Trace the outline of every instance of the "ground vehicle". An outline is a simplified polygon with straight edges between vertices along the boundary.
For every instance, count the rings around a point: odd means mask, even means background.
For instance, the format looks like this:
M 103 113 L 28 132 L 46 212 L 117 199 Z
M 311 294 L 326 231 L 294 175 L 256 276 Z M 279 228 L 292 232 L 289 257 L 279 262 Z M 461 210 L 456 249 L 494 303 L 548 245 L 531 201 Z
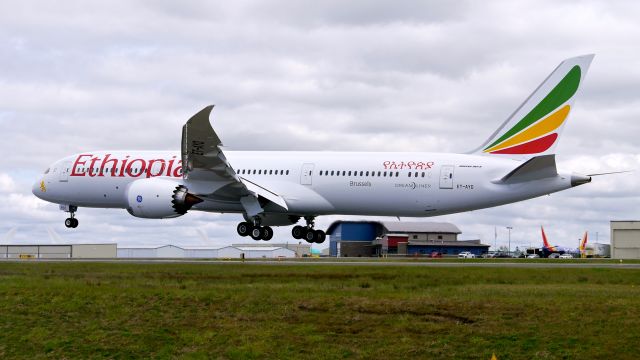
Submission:
M 530 254 L 526 257 L 530 259 L 536 258 L 540 258 L 541 257 L 537 254 Z
M 443 258 L 442 253 L 434 251 L 430 254 L 431 259 L 432 258 Z
M 574 257 L 571 254 L 567 253 L 560 255 L 559 258 L 564 259 L 571 259 Z
M 472 253 L 467 251 L 465 251 L 458 254 L 458 258 L 474 258 L 476 257 L 475 254 Z
M 507 255 L 509 254 L 503 253 L 497 253 L 492 257 L 497 258 L 510 258 L 511 256 Z

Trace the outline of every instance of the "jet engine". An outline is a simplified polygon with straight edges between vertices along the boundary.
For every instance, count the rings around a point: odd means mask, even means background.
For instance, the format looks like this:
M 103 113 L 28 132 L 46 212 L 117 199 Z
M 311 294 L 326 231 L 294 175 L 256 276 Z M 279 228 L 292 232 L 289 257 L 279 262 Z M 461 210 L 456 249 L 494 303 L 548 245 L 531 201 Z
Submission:
M 172 218 L 184 215 L 192 206 L 203 201 L 203 200 L 189 192 L 186 186 L 174 180 L 157 178 L 150 178 L 137 180 L 131 183 L 126 191 L 127 201 L 127 210 L 131 215 L 142 218 Z

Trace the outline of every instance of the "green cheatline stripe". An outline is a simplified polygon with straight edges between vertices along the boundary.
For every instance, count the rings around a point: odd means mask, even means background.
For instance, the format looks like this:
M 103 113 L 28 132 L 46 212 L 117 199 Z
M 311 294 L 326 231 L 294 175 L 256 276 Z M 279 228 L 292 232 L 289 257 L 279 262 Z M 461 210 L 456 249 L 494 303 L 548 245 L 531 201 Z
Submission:
M 485 150 L 490 148 L 514 135 L 549 113 L 564 103 L 574 95 L 578 88 L 581 76 L 581 72 L 580 67 L 576 64 L 565 76 L 547 96 L 522 119 L 517 124 L 504 134 L 497 140 L 485 148 Z

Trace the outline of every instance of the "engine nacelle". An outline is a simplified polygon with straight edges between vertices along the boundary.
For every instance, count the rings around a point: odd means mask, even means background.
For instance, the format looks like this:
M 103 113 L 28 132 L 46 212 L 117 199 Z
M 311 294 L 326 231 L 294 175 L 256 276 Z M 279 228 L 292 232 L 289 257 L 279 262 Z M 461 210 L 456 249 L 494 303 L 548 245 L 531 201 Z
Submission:
M 126 192 L 127 200 L 127 210 L 131 215 L 142 218 L 171 218 L 183 215 L 194 205 L 203 201 L 203 200 L 194 195 L 189 193 L 187 188 L 183 185 L 175 180 L 159 178 L 149 178 L 147 179 L 140 179 L 130 183 Z

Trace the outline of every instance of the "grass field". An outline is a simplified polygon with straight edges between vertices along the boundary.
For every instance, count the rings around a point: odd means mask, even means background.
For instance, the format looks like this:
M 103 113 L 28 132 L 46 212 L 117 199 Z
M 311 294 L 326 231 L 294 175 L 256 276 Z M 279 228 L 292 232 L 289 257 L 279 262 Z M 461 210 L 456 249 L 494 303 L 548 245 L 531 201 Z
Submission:
M 494 352 L 499 359 L 560 359 L 587 358 L 634 359 L 640 357 L 640 269 L 589 269 L 453 268 L 374 266 L 323 266 L 236 264 L 135 264 L 109 263 L 0 263 L 0 358 L 219 358 L 242 359 L 285 358 L 427 358 L 458 358 L 489 359 Z

